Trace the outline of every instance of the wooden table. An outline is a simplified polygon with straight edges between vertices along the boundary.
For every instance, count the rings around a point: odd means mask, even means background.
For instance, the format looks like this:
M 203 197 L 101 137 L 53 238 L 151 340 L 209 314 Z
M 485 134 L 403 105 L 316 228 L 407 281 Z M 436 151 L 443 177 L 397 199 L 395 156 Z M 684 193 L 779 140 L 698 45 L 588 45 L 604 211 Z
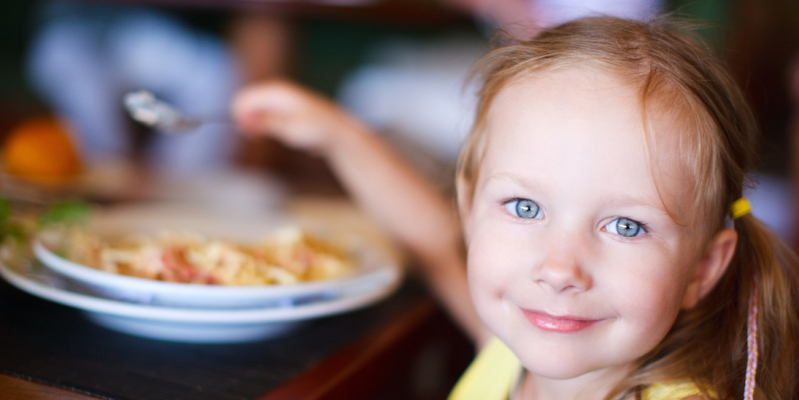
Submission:
M 5 355 L 0 355 L 0 391 L 5 399 L 91 399 L 96 397 L 114 399 L 244 399 L 273 400 L 308 399 L 442 399 L 469 357 L 468 345 L 431 300 L 423 293 L 407 288 L 395 297 L 369 309 L 313 323 L 303 328 L 292 337 L 248 344 L 224 345 L 201 345 L 163 342 L 124 335 L 94 326 L 75 311 L 34 298 L 3 283 L 0 287 L 3 297 L 0 332 Z M 39 323 L 8 315 L 9 305 L 16 305 L 21 312 L 36 312 Z M 419 375 L 430 369 L 433 376 L 441 378 L 439 382 L 419 381 Z M 53 322 L 62 328 L 42 329 Z M 82 340 L 74 340 L 76 334 L 84 336 Z M 15 339 L 12 335 L 28 335 Z
M 124 400 L 239 399 L 268 400 L 306 399 L 442 399 L 472 357 L 471 346 L 433 301 L 422 283 L 411 277 L 389 298 L 367 308 L 344 314 L 310 321 L 284 337 L 251 343 L 210 345 L 166 342 L 130 336 L 100 327 L 87 320 L 79 311 L 29 295 L 0 280 L 0 392 L 3 399 L 86 399 L 103 398 Z M 318 221 L 312 210 L 326 214 L 321 204 L 332 205 L 334 218 L 351 222 L 350 229 L 363 229 L 362 225 L 346 215 L 353 210 L 344 203 L 311 200 L 296 202 L 292 211 Z

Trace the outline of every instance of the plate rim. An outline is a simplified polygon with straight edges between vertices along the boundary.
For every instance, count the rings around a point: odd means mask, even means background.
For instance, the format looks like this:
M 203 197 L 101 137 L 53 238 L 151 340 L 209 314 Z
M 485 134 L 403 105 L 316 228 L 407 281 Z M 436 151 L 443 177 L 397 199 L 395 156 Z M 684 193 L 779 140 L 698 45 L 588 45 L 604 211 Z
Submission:
M 81 294 L 43 283 L 11 269 L 4 262 L 0 262 L 0 275 L 13 286 L 34 296 L 84 311 L 145 320 L 168 321 L 180 323 L 227 324 L 249 324 L 256 323 L 297 321 L 338 314 L 366 306 L 381 300 L 395 291 L 402 282 L 402 272 L 398 269 L 386 269 L 383 281 L 371 284 L 375 287 L 360 293 L 344 294 L 334 299 L 287 307 L 269 307 L 238 309 L 204 309 L 167 307 L 138 304 Z

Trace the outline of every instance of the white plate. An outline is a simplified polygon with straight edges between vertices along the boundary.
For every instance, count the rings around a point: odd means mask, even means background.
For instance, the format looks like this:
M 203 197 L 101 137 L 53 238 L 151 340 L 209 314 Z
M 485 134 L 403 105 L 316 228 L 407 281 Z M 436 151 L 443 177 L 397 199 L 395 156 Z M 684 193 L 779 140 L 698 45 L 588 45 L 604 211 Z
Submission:
M 130 303 L 86 294 L 80 285 L 33 261 L 15 269 L 0 262 L 0 275 L 12 285 L 30 294 L 58 303 L 82 310 L 94 321 L 99 324 L 118 331 L 134 335 L 164 340 L 187 342 L 214 343 L 244 342 L 274 337 L 287 332 L 301 321 L 346 312 L 372 304 L 386 297 L 397 289 L 402 276 L 398 269 L 384 269 L 371 280 L 343 288 L 340 296 L 334 300 L 320 301 L 298 306 L 223 310 L 173 308 Z
M 230 286 L 177 283 L 144 279 L 106 272 L 69 261 L 51 252 L 39 242 L 33 244 L 34 253 L 42 263 L 57 272 L 85 284 L 96 294 L 130 302 L 185 308 L 223 309 L 280 306 L 289 306 L 336 298 L 347 288 L 364 284 L 379 278 L 397 267 L 380 261 L 374 256 L 368 259 L 364 253 L 360 264 L 361 270 L 360 274 L 348 278 L 287 285 Z
M 355 252 L 358 258 L 357 273 L 346 278 L 285 285 L 231 286 L 176 283 L 139 278 L 116 274 L 92 268 L 67 260 L 53 253 L 39 242 L 33 244 L 35 255 L 48 267 L 64 275 L 88 285 L 98 294 L 125 301 L 173 307 L 200 308 L 245 308 L 294 305 L 335 298 L 349 287 L 366 284 L 400 267 L 390 262 L 375 251 L 365 248 Z M 154 233 L 155 228 L 197 232 L 212 237 L 223 237 L 240 241 L 260 239 L 285 222 L 285 218 L 272 217 L 239 219 L 226 215 L 211 213 L 207 210 L 171 209 L 160 206 L 145 208 L 139 207 L 112 210 L 96 214 L 89 229 L 110 235 L 123 233 Z

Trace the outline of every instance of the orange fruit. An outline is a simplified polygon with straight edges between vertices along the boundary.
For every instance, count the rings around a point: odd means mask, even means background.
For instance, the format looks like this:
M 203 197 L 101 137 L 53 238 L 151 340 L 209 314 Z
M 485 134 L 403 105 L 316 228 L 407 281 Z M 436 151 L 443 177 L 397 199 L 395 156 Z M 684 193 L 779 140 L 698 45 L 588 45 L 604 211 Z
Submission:
M 76 175 L 81 169 L 79 159 L 65 123 L 57 118 L 48 116 L 28 119 L 13 128 L 6 139 L 2 149 L 2 162 L 5 172 L 21 177 L 47 182 L 59 182 Z

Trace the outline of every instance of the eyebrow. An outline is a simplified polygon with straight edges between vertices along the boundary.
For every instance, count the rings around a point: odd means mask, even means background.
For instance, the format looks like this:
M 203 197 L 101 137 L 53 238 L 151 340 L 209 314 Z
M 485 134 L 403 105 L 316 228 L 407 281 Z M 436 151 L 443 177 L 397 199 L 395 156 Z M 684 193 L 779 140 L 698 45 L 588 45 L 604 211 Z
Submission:
M 654 209 L 668 216 L 670 216 L 665 206 L 662 202 L 660 196 L 655 199 L 650 199 L 634 196 L 626 196 L 621 200 L 614 199 L 606 202 L 606 206 L 616 207 L 633 206 L 642 206 Z M 545 191 L 546 187 L 537 182 L 527 180 L 515 174 L 508 172 L 499 172 L 487 178 L 482 187 L 488 186 L 491 182 L 506 180 L 514 184 L 535 192 Z
M 519 186 L 523 187 L 532 191 L 542 191 L 546 189 L 546 187 L 537 182 L 533 182 L 522 178 L 515 174 L 508 172 L 499 172 L 488 177 L 484 182 L 483 187 L 487 186 L 491 183 L 495 181 L 500 181 L 505 180 L 510 181 L 515 184 Z

